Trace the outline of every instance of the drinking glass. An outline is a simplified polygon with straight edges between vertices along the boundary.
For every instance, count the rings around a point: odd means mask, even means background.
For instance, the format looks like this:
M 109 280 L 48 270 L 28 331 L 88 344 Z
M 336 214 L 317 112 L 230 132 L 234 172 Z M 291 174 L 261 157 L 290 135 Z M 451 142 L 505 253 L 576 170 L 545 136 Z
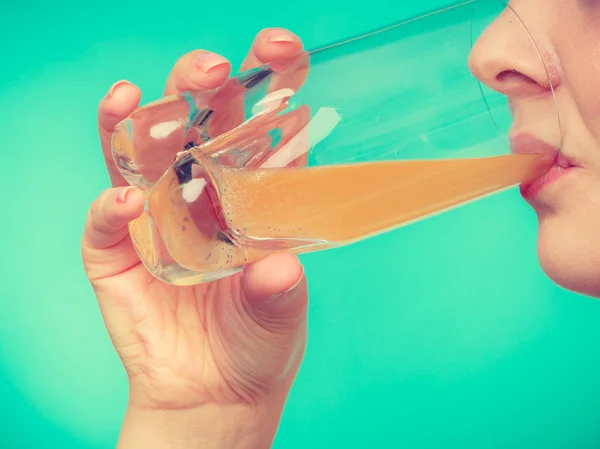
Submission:
M 550 76 L 534 40 L 515 9 L 501 1 L 474 0 L 451 6 L 366 34 L 299 54 L 290 60 L 239 73 L 214 91 L 195 91 L 164 98 L 141 107 L 116 127 L 112 142 L 114 159 L 125 180 L 145 191 L 147 205 L 142 216 L 130 223 L 130 235 L 144 266 L 160 280 L 177 285 L 192 285 L 233 275 L 245 265 L 278 251 L 302 253 L 339 247 L 403 226 L 538 177 L 553 163 L 552 153 L 528 151 L 528 137 L 522 136 L 516 145 L 510 98 L 483 85 L 473 75 L 469 57 L 474 44 L 500 15 L 511 40 L 535 52 L 534 70 L 545 75 L 546 90 L 520 98 L 519 110 L 531 105 L 525 127 L 553 137 L 556 148 L 560 148 L 560 123 Z

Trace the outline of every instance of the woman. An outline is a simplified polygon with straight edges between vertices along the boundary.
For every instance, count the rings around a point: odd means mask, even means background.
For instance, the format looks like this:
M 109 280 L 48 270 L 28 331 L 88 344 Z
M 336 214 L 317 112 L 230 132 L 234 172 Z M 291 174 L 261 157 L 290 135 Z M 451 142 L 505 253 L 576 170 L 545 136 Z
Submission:
M 127 234 L 127 222 L 141 214 L 144 202 L 140 192 L 126 187 L 110 159 L 109 138 L 114 125 L 133 111 L 140 99 L 139 89 L 128 83 L 117 83 L 99 104 L 100 137 L 113 187 L 102 194 L 91 207 L 82 243 L 84 266 L 99 300 L 105 323 L 129 376 L 131 395 L 118 447 L 171 448 L 266 448 L 270 446 L 289 390 L 302 357 L 306 334 L 307 289 L 301 265 L 293 255 L 276 254 L 248 267 L 240 275 L 197 287 L 176 288 L 155 281 L 140 265 Z M 511 3 L 528 26 L 550 70 L 562 120 L 562 155 L 550 176 L 522 189 L 524 194 L 539 216 L 539 257 L 544 270 L 558 284 L 583 294 L 600 296 L 600 244 L 596 238 L 600 220 L 600 119 L 600 102 L 596 98 L 600 68 L 591 61 L 600 48 L 600 0 L 516 0 Z M 553 101 L 545 72 L 538 72 L 537 56 L 526 42 L 515 42 L 515 36 L 505 31 L 511 18 L 504 14 L 490 27 L 474 49 L 470 62 L 473 71 L 483 82 L 509 96 L 517 113 L 523 104 L 519 101 L 534 95 L 541 101 Z M 179 59 L 168 79 L 165 95 L 189 89 L 211 89 L 223 83 L 230 73 L 230 64 L 223 58 L 205 51 L 195 51 Z M 303 49 L 300 40 L 288 31 L 273 28 L 259 33 L 242 69 L 292 57 Z M 536 136 L 551 145 L 553 136 Z

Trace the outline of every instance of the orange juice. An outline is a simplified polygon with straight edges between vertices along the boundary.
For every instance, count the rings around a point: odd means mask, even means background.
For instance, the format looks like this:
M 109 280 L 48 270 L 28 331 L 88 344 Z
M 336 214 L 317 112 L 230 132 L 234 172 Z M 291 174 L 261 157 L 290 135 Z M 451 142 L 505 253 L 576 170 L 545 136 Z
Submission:
M 297 168 L 228 168 L 211 164 L 208 172 L 198 164 L 194 164 L 191 178 L 182 183 L 175 171 L 169 172 L 148 197 L 148 213 L 131 225 L 132 234 L 138 250 L 151 270 L 165 270 L 166 265 L 176 265 L 182 269 L 205 274 L 208 278 L 224 271 L 237 269 L 272 252 L 284 250 L 299 253 L 345 245 L 421 219 L 481 197 L 519 184 L 543 173 L 546 168 L 542 156 L 530 154 L 470 159 L 425 160 L 381 162 Z M 170 281 L 177 283 L 175 274 Z
M 528 178 L 539 164 L 540 155 L 506 155 L 479 159 L 466 159 L 399 161 L 301 168 L 267 169 L 225 169 L 216 177 L 221 193 L 220 202 L 227 219 L 228 227 L 250 238 L 263 239 L 302 239 L 326 242 L 330 247 L 348 243 L 419 219 L 477 198 L 518 184 Z

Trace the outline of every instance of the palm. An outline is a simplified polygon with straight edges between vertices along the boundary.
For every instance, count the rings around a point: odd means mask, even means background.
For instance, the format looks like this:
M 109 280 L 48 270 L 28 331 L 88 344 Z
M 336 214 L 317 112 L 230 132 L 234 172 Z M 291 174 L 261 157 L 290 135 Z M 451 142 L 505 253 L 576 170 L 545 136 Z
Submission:
M 239 274 L 212 283 L 186 287 L 176 287 L 157 280 L 139 263 L 122 272 L 96 281 L 94 285 L 110 335 L 129 375 L 131 382 L 147 392 L 146 397 L 153 407 L 188 408 L 208 403 L 217 404 L 250 402 L 277 382 L 289 364 L 290 344 L 261 351 L 261 344 L 272 334 L 246 313 Z
M 227 339 L 227 328 L 223 329 L 219 319 L 215 319 L 215 310 L 223 307 L 221 299 L 239 297 L 239 283 L 237 276 L 207 285 L 187 287 L 175 287 L 156 280 L 139 264 L 123 273 L 103 279 L 95 284 L 104 317 L 112 339 L 133 383 L 138 384 L 150 393 L 148 398 L 159 406 L 178 407 L 193 407 L 206 402 L 221 403 L 237 399 L 239 386 L 232 382 L 235 368 L 229 366 L 228 355 L 222 348 L 227 347 L 222 340 Z M 170 404 L 161 404 L 167 397 Z M 130 287 L 123 291 L 124 284 Z M 230 373 L 226 378 L 222 373 Z

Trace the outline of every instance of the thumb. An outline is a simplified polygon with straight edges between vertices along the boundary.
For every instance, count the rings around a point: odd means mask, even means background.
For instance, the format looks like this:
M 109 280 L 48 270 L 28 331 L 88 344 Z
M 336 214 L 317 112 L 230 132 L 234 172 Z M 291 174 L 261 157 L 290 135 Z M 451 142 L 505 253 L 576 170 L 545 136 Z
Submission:
M 290 254 L 283 253 L 271 255 L 244 268 L 240 281 L 240 295 L 232 295 L 229 301 L 226 296 L 214 302 L 213 316 L 219 330 L 218 338 L 213 340 L 216 361 L 229 386 L 237 397 L 253 403 L 260 396 L 274 394 L 280 399 L 285 397 L 294 380 L 304 353 L 306 342 L 306 327 L 307 289 L 302 267 L 297 258 Z
M 302 266 L 296 256 L 288 253 L 277 253 L 246 267 L 242 275 L 241 284 L 243 295 L 249 315 L 262 327 L 275 334 L 293 334 L 305 320 L 307 305 L 307 286 Z
M 93 202 L 87 217 L 81 246 L 84 266 L 89 279 L 93 281 L 121 273 L 139 264 L 140 262 L 129 237 L 128 223 L 142 214 L 144 207 L 144 197 L 141 191 L 132 187 L 120 187 L 106 190 Z

